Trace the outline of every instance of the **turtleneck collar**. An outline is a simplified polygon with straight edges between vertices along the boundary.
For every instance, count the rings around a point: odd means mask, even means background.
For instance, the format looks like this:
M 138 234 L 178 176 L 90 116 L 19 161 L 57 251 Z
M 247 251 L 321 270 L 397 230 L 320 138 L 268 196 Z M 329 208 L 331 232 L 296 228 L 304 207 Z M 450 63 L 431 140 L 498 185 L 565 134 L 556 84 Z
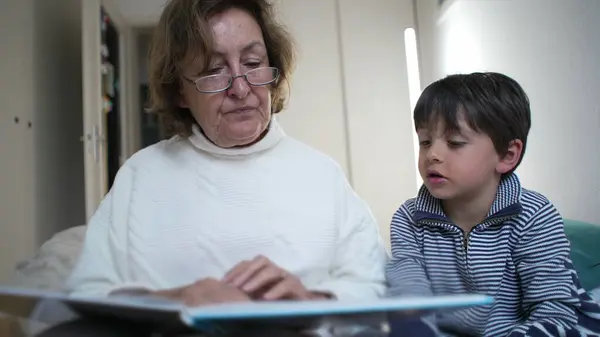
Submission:
M 285 134 L 276 120 L 275 116 L 272 116 L 266 135 L 261 140 L 250 146 L 238 148 L 223 148 L 218 146 L 213 143 L 203 134 L 198 125 L 194 125 L 192 129 L 192 134 L 188 139 L 192 145 L 201 150 L 208 153 L 219 156 L 228 156 L 232 157 L 241 156 L 247 156 L 270 149 L 277 145 L 285 136 Z

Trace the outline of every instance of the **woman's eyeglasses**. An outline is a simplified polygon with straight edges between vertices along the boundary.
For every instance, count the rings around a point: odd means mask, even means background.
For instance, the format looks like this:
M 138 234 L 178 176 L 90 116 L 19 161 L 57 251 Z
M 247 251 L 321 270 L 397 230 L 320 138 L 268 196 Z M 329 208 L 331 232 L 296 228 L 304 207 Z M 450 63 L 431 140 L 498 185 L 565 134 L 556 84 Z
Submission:
M 183 77 L 188 82 L 195 85 L 196 89 L 201 93 L 216 93 L 228 90 L 232 85 L 234 80 L 242 76 L 247 82 L 249 84 L 253 86 L 262 86 L 270 84 L 276 81 L 279 76 L 279 70 L 274 67 L 262 67 L 250 70 L 243 74 L 235 76 L 227 75 L 214 75 L 204 76 L 193 80 Z

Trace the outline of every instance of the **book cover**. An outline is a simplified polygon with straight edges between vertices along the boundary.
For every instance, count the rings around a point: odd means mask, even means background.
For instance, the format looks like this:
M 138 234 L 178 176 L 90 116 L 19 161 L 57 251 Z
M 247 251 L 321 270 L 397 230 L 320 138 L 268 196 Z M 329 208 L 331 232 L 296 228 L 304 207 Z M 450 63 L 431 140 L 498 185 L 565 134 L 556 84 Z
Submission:
M 44 300 L 53 300 L 61 302 L 70 307 L 81 316 L 111 317 L 116 319 L 173 328 L 186 327 L 204 331 L 215 331 L 225 327 L 244 326 L 256 324 L 302 328 L 314 328 L 324 321 L 346 317 L 355 321 L 358 316 L 366 320 L 383 321 L 388 313 L 412 312 L 410 314 L 441 310 L 448 310 L 467 307 L 491 304 L 494 298 L 479 294 L 421 297 L 387 298 L 368 300 L 264 301 L 237 303 L 226 303 L 189 307 L 174 301 L 150 296 L 119 296 L 98 298 L 94 297 L 74 297 L 64 293 L 9 287 L 0 287 L 0 312 L 25 318 L 38 302 Z

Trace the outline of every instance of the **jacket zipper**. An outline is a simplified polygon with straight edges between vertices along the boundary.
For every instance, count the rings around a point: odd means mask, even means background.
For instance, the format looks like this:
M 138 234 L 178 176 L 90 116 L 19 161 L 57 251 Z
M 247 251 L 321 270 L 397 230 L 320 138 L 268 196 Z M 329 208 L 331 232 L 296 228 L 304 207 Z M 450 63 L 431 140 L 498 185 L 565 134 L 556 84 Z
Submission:
M 463 229 L 451 222 L 433 221 L 424 221 L 432 225 L 436 225 L 436 223 L 444 223 L 451 226 L 460 231 L 463 236 L 464 266 L 468 276 L 470 282 L 474 283 L 469 263 L 468 245 L 469 245 L 470 236 L 473 230 L 485 224 L 492 222 L 503 222 L 513 217 L 515 214 L 504 215 L 504 216 L 489 218 L 483 223 L 477 225 L 472 228 L 466 233 Z M 475 284 L 472 284 L 473 288 L 475 288 Z

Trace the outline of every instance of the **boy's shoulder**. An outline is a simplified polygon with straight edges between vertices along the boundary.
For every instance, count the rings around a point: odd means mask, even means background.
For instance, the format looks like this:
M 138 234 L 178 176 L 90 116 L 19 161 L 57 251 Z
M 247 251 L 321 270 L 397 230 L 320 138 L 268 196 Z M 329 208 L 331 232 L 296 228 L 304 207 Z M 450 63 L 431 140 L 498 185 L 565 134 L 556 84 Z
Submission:
M 404 209 L 409 210 L 413 212 L 417 209 L 416 208 L 417 197 L 413 197 L 413 198 L 408 199 L 397 209 L 399 210 Z
M 521 210 L 517 216 L 506 221 L 503 226 L 507 230 L 506 233 L 518 237 L 520 243 L 523 239 L 527 242 L 541 236 L 548 238 L 560 236 L 564 229 L 563 221 L 562 217 L 556 208 L 548 198 L 541 193 L 533 190 L 522 188 L 519 200 Z
M 533 218 L 540 217 L 541 213 L 545 213 L 544 210 L 551 211 L 556 211 L 555 207 L 552 203 L 546 196 L 539 192 L 525 188 L 522 188 L 520 197 L 519 201 L 521 208 L 521 217 L 529 220 L 533 220 Z
M 411 225 L 415 222 L 414 218 L 416 210 L 416 203 L 417 197 L 406 200 L 395 212 L 394 212 L 391 223 L 392 226 L 403 225 Z
M 403 213 L 411 218 L 413 218 L 415 211 L 416 213 L 417 206 L 416 208 L 417 202 L 418 197 L 414 197 L 407 200 L 402 204 L 400 206 L 396 211 L 396 215 L 398 213 Z

